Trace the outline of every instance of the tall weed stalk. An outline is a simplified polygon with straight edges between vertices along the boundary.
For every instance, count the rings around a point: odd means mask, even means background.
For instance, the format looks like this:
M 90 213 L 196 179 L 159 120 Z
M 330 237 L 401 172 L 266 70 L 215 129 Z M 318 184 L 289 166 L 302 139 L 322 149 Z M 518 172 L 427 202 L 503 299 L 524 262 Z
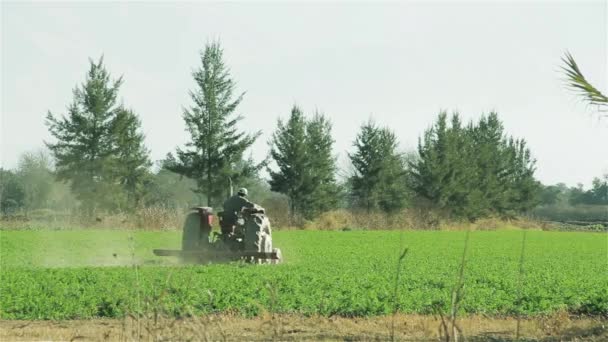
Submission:
M 399 287 L 401 276 L 402 266 L 409 249 L 405 247 L 400 254 L 397 263 L 397 267 L 395 279 L 393 298 L 392 316 L 391 325 L 391 329 L 390 333 L 391 341 L 395 341 L 395 319 L 399 304 Z
M 139 266 L 137 262 L 135 254 L 136 250 L 135 239 L 133 233 L 129 237 L 129 244 L 131 255 L 132 263 L 133 271 L 134 269 L 136 283 L 135 286 L 137 302 L 137 311 L 136 315 L 137 329 L 137 334 L 138 338 L 141 338 L 141 324 L 140 319 L 142 310 L 141 309 L 141 291 L 139 275 Z
M 523 293 L 524 269 L 525 246 L 526 244 L 527 232 L 528 231 L 524 230 L 523 235 L 520 255 L 519 264 L 518 280 L 517 301 L 517 305 L 518 311 L 517 315 L 516 332 L 516 340 L 519 340 L 520 336 L 520 329 L 522 306 L 523 296 L 522 291 Z
M 446 342 L 452 341 L 457 342 L 459 341 L 459 337 L 464 336 L 463 332 L 457 322 L 457 315 L 461 304 L 464 298 L 464 278 L 466 263 L 466 258 L 468 251 L 470 236 L 470 232 L 468 229 L 466 232 L 463 252 L 459 268 L 457 281 L 452 290 L 451 295 L 451 302 L 450 313 L 447 317 L 443 312 L 439 303 L 435 304 L 437 310 L 440 316 L 441 321 L 439 331 L 440 337 L 443 336 Z

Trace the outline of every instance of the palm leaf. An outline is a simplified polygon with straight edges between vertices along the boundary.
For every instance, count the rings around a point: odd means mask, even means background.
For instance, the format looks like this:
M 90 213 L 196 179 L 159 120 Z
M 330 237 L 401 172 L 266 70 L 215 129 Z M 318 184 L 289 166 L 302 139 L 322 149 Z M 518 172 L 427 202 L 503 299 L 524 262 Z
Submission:
M 570 53 L 566 52 L 566 56 L 561 59 L 567 65 L 562 67 L 566 74 L 567 78 L 566 82 L 568 87 L 582 96 L 585 102 L 592 105 L 596 105 L 600 107 L 600 110 L 608 106 L 608 97 L 603 94 L 586 80 L 574 59 Z

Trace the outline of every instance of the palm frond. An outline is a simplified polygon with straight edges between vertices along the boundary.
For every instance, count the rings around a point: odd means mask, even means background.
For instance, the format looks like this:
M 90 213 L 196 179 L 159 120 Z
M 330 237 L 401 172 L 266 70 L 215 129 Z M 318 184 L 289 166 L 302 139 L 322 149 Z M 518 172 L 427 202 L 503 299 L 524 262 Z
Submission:
M 599 106 L 601 110 L 608 107 L 608 97 L 602 93 L 585 79 L 576 62 L 570 53 L 566 52 L 566 56 L 561 59 L 566 65 L 561 67 L 565 72 L 567 78 L 566 82 L 568 87 L 583 97 L 584 101 L 590 104 Z

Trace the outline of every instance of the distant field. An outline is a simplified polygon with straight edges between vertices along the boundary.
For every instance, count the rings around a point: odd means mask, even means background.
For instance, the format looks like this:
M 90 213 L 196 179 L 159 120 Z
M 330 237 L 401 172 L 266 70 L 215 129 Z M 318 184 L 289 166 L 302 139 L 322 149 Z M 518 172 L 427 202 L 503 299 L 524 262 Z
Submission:
M 275 245 L 282 248 L 286 263 L 277 266 L 232 264 L 203 266 L 181 266 L 172 260 L 153 256 L 152 248 L 179 248 L 180 232 L 165 232 L 77 230 L 73 231 L 0 231 L 0 319 L 67 319 L 105 317 L 123 317 L 128 313 L 159 311 L 170 316 L 183 316 L 206 313 L 233 313 L 254 316 L 266 311 L 309 315 L 372 316 L 388 314 L 392 311 L 397 258 L 402 247 L 410 247 L 404 263 L 397 302 L 400 312 L 430 314 L 438 304 L 447 311 L 452 288 L 456 282 L 466 233 L 446 231 L 279 231 L 274 234 Z M 513 315 L 519 313 L 532 316 L 564 310 L 577 314 L 608 315 L 608 237 L 607 233 L 528 232 L 524 258 L 524 273 L 521 304 L 517 304 L 519 263 L 523 231 L 477 231 L 471 232 L 465 272 L 465 296 L 461 306 L 462 312 L 487 315 Z

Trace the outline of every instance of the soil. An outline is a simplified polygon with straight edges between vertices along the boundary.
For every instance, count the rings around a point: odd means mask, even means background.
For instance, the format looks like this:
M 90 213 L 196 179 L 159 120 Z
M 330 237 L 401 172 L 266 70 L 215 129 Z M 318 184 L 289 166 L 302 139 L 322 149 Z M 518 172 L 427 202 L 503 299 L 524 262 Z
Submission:
M 440 317 L 413 315 L 400 315 L 368 318 L 318 317 L 305 317 L 293 315 L 267 315 L 263 317 L 249 318 L 226 315 L 217 315 L 180 319 L 155 318 L 137 319 L 133 318 L 53 321 L 30 321 L 0 320 L 0 341 L 257 341 L 261 340 L 294 341 L 447 341 Z M 573 318 L 565 314 L 557 314 L 550 317 L 520 320 L 519 341 L 608 341 L 608 318 Z M 458 318 L 457 325 L 463 333 L 458 340 L 475 341 L 516 341 L 517 320 L 513 318 L 493 318 L 478 316 Z M 452 336 L 452 329 L 448 326 L 448 333 Z

